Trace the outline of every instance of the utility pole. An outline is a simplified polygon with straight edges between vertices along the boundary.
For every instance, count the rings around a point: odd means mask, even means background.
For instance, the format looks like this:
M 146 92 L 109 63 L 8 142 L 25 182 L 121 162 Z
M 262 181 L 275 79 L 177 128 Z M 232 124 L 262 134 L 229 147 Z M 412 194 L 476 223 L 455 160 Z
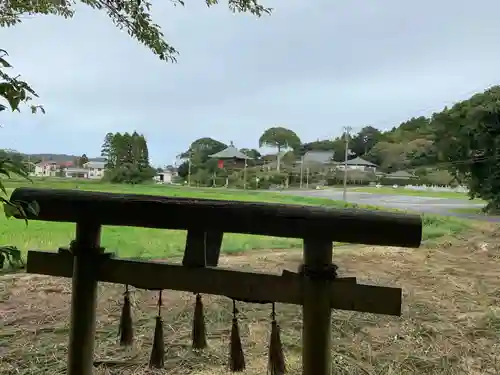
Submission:
M 352 127 L 346 126 L 344 129 L 345 150 L 344 171 L 343 192 L 343 200 L 346 201 L 347 183 L 347 164 L 349 145 L 349 140 L 350 132 L 352 129 Z
M 192 186 L 191 185 L 191 156 L 190 154 L 188 161 L 188 187 Z
M 303 155 L 301 159 L 300 174 L 300 189 L 302 189 L 303 185 L 303 175 L 304 161 L 304 157 Z
M 245 191 L 247 187 L 247 159 L 245 159 L 244 164 L 244 174 L 243 172 L 244 176 L 243 175 L 244 179 L 243 186 Z

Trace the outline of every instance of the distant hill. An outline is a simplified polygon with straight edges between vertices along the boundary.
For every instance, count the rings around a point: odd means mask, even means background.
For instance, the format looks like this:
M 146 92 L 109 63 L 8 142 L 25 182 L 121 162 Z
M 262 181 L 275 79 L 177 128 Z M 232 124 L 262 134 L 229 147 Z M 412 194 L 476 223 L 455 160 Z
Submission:
M 22 155 L 25 159 L 29 159 L 33 162 L 42 161 L 40 160 L 48 161 L 63 162 L 68 161 L 72 161 L 76 158 L 80 157 L 81 155 L 64 154 L 42 153 L 28 154 L 19 152 L 15 150 L 4 149 L 5 152 L 10 153 L 14 153 Z M 105 161 L 105 159 L 101 157 L 94 158 L 89 158 L 89 161 Z

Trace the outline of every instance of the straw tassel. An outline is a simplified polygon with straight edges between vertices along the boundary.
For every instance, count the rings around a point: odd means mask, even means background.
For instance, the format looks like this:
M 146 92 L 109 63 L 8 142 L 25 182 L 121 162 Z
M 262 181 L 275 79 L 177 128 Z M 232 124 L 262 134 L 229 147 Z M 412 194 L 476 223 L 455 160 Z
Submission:
M 120 345 L 124 346 L 128 346 L 132 345 L 133 341 L 133 327 L 131 310 L 130 295 L 128 285 L 126 285 L 126 289 L 124 295 L 124 300 L 122 308 L 122 313 L 121 313 L 119 330 L 120 340 Z
M 286 366 L 282 344 L 280 334 L 280 328 L 276 320 L 275 305 L 273 302 L 272 307 L 272 312 L 271 316 L 272 320 L 270 340 L 269 349 L 269 360 L 268 367 L 270 375 L 284 375 L 286 372 Z
M 245 368 L 245 361 L 244 356 L 239 329 L 237 316 L 238 312 L 235 300 L 233 300 L 233 312 L 232 327 L 230 339 L 230 370 L 233 372 L 242 372 Z
M 192 339 L 192 348 L 197 350 L 206 348 L 207 346 L 206 331 L 202 298 L 200 294 L 196 294 L 196 298 L 194 314 L 193 320 Z
M 161 317 L 162 295 L 162 291 L 159 292 L 158 307 L 158 314 L 156 320 L 154 335 L 153 345 L 149 363 L 149 368 L 157 368 L 159 369 L 164 367 L 165 347 L 163 333 L 163 321 Z

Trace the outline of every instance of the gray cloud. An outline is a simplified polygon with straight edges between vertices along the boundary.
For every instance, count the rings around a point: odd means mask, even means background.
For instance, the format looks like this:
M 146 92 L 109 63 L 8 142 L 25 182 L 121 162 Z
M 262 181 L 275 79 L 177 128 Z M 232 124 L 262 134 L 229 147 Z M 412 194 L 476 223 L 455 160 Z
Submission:
M 28 152 L 56 152 L 98 154 L 105 132 L 138 130 L 148 136 L 153 162 L 168 163 L 196 137 L 212 136 L 227 142 L 232 139 L 239 147 L 256 147 L 258 137 L 265 128 L 277 124 L 291 127 L 305 140 L 335 136 L 344 124 L 359 128 L 368 124 L 389 128 L 412 116 L 430 113 L 499 81 L 500 52 L 495 47 L 500 35 L 500 26 L 496 19 L 500 4 L 492 0 L 472 2 L 446 0 L 411 2 L 392 0 L 367 1 L 295 0 L 270 3 L 276 9 L 272 16 L 259 19 L 249 15 L 234 15 L 222 6 L 207 10 L 201 1 L 192 0 L 185 8 L 173 7 L 167 2 L 155 4 L 154 18 L 162 26 L 167 38 L 181 53 L 176 64 L 166 64 L 158 60 L 146 49 L 113 26 L 103 14 L 80 6 L 73 21 L 50 17 L 35 17 L 14 28 L 0 30 L 1 47 L 8 50 L 16 70 L 36 88 L 48 112 L 44 117 L 23 114 L 4 115 L 0 147 L 14 148 Z

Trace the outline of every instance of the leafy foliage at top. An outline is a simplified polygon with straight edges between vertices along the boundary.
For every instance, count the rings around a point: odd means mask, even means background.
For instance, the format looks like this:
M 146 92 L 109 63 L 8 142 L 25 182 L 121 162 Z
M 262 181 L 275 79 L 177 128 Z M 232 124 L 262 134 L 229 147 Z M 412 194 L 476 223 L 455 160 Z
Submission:
M 164 35 L 159 26 L 153 22 L 151 15 L 152 5 L 150 1 L 144 0 L 80 0 L 79 2 L 96 9 L 105 11 L 114 24 L 119 28 L 126 31 L 131 36 L 148 48 L 163 61 L 175 61 L 178 51 L 164 39 Z M 23 21 L 23 15 L 55 15 L 70 19 L 74 14 L 77 1 L 65 0 L 61 1 L 45 0 L 28 1 L 24 0 L 11 0 L 0 3 L 0 27 L 13 26 Z M 271 9 L 261 5 L 255 0 L 228 0 L 229 9 L 233 12 L 248 12 L 260 17 L 271 12 Z M 206 0 L 206 5 L 210 7 L 218 4 L 219 0 Z M 184 0 L 171 0 L 174 5 L 185 5 Z
M 162 60 L 169 62 L 175 62 L 178 51 L 164 39 L 164 35 L 159 25 L 153 22 L 151 15 L 152 3 L 146 0 L 80 0 L 79 2 L 98 10 L 105 11 L 111 20 L 119 29 L 124 30 L 132 37 L 149 49 Z M 73 0 L 56 1 L 52 0 L 38 0 L 34 1 L 17 0 L 0 1 L 0 27 L 12 27 L 22 22 L 24 16 L 53 15 L 69 18 L 73 17 L 77 1 Z M 20 103 L 29 103 L 33 98 L 38 96 L 35 90 L 17 76 L 13 77 L 5 71 L 12 66 L 6 61 L 7 51 L 0 49 L 0 98 L 4 99 L 12 111 L 18 111 Z M 271 13 L 271 9 L 263 6 L 255 0 L 228 0 L 229 9 L 233 12 L 248 12 L 258 16 Z M 40 109 L 44 113 L 43 107 L 36 105 L 30 105 L 33 113 Z M 208 7 L 218 4 L 218 0 L 205 0 Z M 174 5 L 184 5 L 184 0 L 171 0 Z M 0 103 L 0 112 L 8 108 L 6 104 Z
M 29 103 L 34 97 L 38 97 L 37 93 L 24 81 L 16 77 L 11 76 L 4 70 L 12 67 L 7 60 L 8 55 L 7 51 L 0 49 L 0 98 L 4 99 L 4 104 L 0 102 L 0 112 L 7 110 L 9 107 L 11 111 L 20 111 L 19 107 L 21 103 Z M 44 113 L 43 107 L 36 105 L 30 105 L 32 113 L 36 113 L 39 109 Z

